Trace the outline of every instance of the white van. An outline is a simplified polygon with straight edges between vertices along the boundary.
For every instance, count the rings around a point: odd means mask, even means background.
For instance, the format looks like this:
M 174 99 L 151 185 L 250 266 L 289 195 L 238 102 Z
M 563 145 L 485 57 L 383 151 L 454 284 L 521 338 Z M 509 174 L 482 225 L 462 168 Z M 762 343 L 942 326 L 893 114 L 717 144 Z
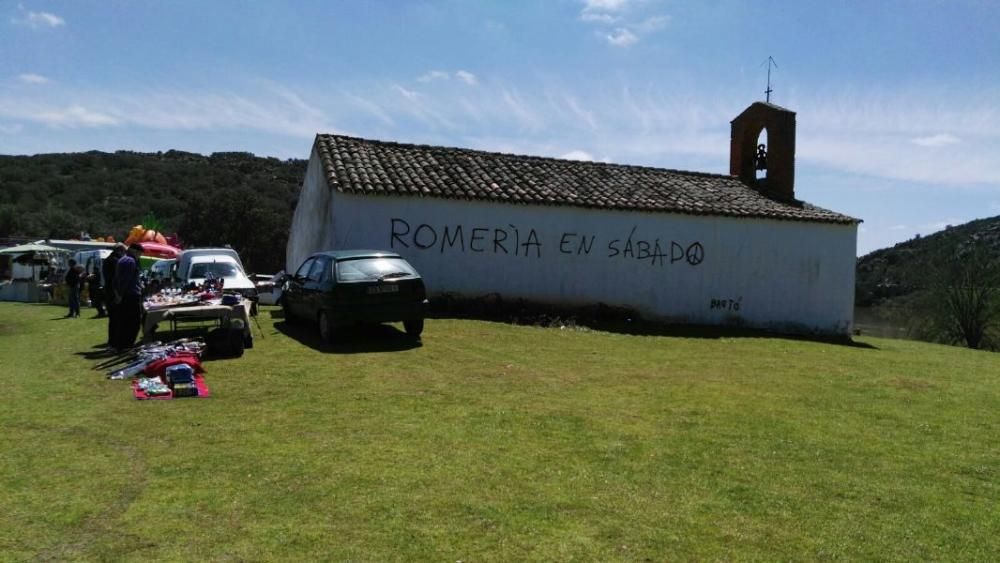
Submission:
M 155 262 L 149 269 L 152 278 L 159 280 L 167 280 L 172 277 L 172 273 L 178 260 L 174 259 L 165 259 Z
M 103 260 L 113 252 L 109 249 L 100 249 L 96 250 L 87 250 L 75 252 L 72 257 L 78 265 L 82 266 L 86 275 L 97 274 L 100 278 L 102 287 L 107 287 L 107 282 L 103 277 L 103 270 L 102 266 Z
M 225 248 L 205 248 L 186 250 L 182 251 L 177 259 L 173 277 L 176 284 L 183 286 L 193 283 L 200 286 L 207 278 L 224 279 L 224 291 L 238 292 L 248 298 L 256 299 L 257 294 L 255 285 L 247 276 L 239 256 L 233 249 Z

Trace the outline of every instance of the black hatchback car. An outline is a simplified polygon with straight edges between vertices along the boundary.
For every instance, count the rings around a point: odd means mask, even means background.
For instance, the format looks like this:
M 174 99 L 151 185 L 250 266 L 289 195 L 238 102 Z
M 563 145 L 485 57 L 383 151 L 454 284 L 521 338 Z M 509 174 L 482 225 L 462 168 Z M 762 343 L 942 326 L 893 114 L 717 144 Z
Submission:
M 316 253 L 307 258 L 293 274 L 287 277 L 281 299 L 281 305 L 287 322 L 300 319 L 317 322 L 324 340 L 331 341 L 337 328 L 362 323 L 403 322 L 406 333 L 417 338 L 422 332 L 428 305 L 423 279 L 409 263 L 396 253 L 368 250 L 340 250 Z

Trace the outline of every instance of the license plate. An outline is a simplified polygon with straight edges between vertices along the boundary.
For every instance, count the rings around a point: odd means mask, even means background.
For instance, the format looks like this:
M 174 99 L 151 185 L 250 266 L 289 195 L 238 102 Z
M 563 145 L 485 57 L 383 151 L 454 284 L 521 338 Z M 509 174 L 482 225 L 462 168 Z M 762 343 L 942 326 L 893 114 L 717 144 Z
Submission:
M 367 293 L 372 294 L 395 293 L 399 291 L 399 287 L 396 285 L 382 285 L 380 286 L 373 286 L 367 288 Z

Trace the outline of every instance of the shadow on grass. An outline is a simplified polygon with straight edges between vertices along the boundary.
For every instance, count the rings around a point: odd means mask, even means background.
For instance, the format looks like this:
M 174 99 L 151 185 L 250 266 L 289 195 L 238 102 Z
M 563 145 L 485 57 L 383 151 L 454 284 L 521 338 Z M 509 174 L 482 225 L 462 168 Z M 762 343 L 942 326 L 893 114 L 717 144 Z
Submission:
M 315 350 L 326 353 L 345 354 L 385 352 L 396 352 L 421 347 L 423 342 L 410 336 L 395 327 L 386 324 L 364 325 L 341 329 L 335 332 L 333 342 L 325 342 L 320 336 L 318 326 L 302 321 L 293 324 L 288 322 L 280 310 L 273 310 L 269 312 L 275 321 L 274 326 L 275 330 Z
M 549 328 L 582 327 L 592 330 L 639 336 L 651 336 L 710 339 L 735 338 L 768 338 L 816 342 L 856 348 L 879 350 L 875 345 L 855 341 L 848 336 L 837 336 L 776 331 L 734 326 L 720 326 L 677 324 L 669 324 L 642 319 L 638 313 L 631 309 L 598 305 L 574 308 L 545 305 L 522 300 L 504 301 L 498 296 L 493 295 L 477 299 L 458 299 L 446 296 L 431 301 L 431 317 L 445 319 L 465 319 Z
M 90 361 L 97 362 L 92 369 L 96 371 L 109 371 L 115 367 L 125 365 L 131 362 L 135 358 L 130 352 L 118 352 L 112 349 L 97 349 L 80 352 L 74 354 Z

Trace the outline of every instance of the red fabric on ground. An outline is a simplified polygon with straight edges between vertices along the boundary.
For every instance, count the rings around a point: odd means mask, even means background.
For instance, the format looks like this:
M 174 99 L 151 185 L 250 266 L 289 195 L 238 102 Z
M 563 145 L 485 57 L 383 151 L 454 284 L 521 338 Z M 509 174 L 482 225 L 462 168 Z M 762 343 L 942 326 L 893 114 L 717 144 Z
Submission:
M 190 365 L 196 374 L 203 374 L 204 370 L 197 355 L 192 353 L 183 353 L 152 362 L 145 367 L 144 372 L 147 376 L 153 376 L 164 377 L 167 368 L 174 365 L 185 364 Z

